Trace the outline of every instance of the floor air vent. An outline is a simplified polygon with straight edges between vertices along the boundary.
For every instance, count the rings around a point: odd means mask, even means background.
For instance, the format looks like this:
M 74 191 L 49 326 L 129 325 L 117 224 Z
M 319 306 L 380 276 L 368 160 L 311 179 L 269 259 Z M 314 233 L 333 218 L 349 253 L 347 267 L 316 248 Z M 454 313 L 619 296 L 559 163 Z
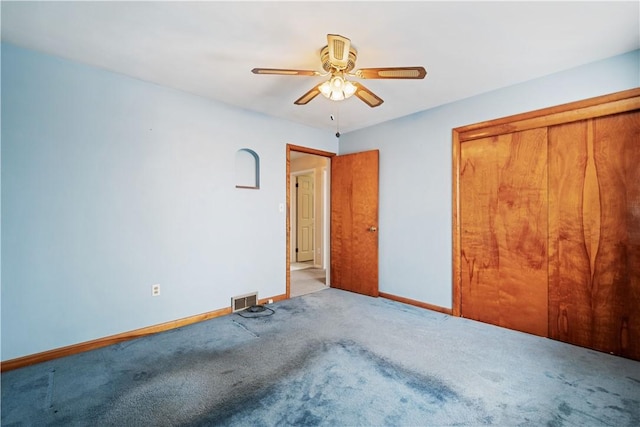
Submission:
M 231 306 L 232 304 L 232 312 L 237 312 L 258 304 L 258 293 L 257 292 L 234 297 L 232 297 Z

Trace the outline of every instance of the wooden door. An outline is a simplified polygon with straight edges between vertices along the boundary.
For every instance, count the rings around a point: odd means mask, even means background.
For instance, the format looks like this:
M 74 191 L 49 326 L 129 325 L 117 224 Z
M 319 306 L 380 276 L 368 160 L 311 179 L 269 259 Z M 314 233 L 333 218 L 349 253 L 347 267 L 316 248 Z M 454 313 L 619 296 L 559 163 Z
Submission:
M 296 247 L 296 260 L 299 262 L 312 261 L 314 257 L 314 175 L 301 175 L 296 177 L 296 238 L 297 242 Z
M 640 112 L 635 111 L 551 127 L 549 131 L 549 165 L 550 258 L 549 329 L 551 338 L 640 360 Z
M 542 336 L 547 336 L 547 287 L 548 283 L 547 256 L 547 136 L 545 127 L 464 142 L 460 149 L 460 185 L 461 315 L 472 319 Z
M 331 161 L 331 265 L 330 283 L 332 287 L 372 296 L 378 296 L 378 180 L 379 154 L 378 150 L 362 152 L 333 157 Z

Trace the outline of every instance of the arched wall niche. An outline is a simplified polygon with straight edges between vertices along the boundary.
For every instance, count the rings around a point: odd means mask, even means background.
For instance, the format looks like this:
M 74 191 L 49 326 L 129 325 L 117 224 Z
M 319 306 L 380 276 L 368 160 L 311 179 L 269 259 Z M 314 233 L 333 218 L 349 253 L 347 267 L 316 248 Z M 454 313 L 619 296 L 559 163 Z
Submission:
M 255 151 L 248 148 L 242 148 L 236 152 L 235 159 L 235 178 L 236 188 L 253 189 L 260 189 L 260 160 L 259 156 Z

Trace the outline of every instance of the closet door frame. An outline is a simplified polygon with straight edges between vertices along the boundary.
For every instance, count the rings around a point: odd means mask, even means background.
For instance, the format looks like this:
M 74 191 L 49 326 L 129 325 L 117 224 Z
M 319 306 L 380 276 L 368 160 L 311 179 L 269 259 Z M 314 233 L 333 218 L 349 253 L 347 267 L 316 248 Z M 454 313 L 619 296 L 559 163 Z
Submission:
M 640 110 L 640 88 L 637 88 L 597 97 L 497 119 L 459 127 L 452 130 L 452 191 L 453 261 L 452 265 L 453 289 L 452 314 L 456 316 L 464 316 L 461 310 L 462 304 L 462 285 L 460 199 L 461 144 L 478 139 L 532 129 L 562 124 L 636 110 Z

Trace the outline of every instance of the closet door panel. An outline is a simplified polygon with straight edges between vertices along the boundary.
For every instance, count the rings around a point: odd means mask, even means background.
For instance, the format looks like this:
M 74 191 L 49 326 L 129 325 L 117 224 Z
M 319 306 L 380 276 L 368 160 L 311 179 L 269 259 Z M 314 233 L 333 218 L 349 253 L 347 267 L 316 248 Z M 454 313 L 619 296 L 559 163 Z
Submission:
M 548 333 L 548 315 L 547 292 L 548 287 L 547 220 L 547 132 L 542 128 L 465 142 L 461 147 L 460 193 L 461 253 L 461 314 L 465 317 L 545 337 Z
M 640 360 L 640 113 L 636 111 L 552 127 L 549 131 L 549 216 L 550 233 L 549 250 L 550 256 L 549 329 L 552 338 Z
M 595 208 L 595 198 L 599 197 L 599 192 L 593 192 L 598 188 L 592 159 L 587 169 L 587 120 L 569 124 L 551 127 L 549 131 L 549 334 L 551 338 L 587 347 L 592 345 L 591 325 L 595 316 L 591 308 L 591 284 L 594 274 L 594 264 L 597 248 L 593 248 L 590 226 L 584 227 L 585 217 L 588 225 Z
M 602 318 L 600 328 L 595 331 L 594 340 L 595 346 L 620 355 L 640 360 L 640 111 L 599 118 L 593 121 L 595 163 L 598 170 L 598 179 L 601 197 L 600 248 L 596 263 L 596 272 L 597 280 L 594 284 L 600 303 L 596 305 Z M 609 307 L 609 311 L 604 313 L 604 307 Z

